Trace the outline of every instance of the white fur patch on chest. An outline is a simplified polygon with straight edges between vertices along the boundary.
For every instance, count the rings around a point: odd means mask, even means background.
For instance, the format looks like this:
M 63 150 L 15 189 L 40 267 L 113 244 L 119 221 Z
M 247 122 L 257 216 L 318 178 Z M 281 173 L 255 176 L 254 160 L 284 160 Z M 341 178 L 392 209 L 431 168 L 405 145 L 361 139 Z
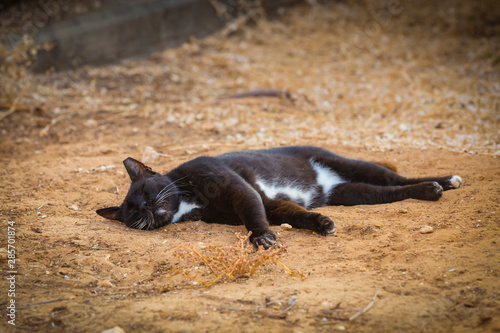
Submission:
M 326 198 L 334 188 L 338 185 L 347 182 L 339 176 L 336 172 L 325 166 L 311 159 L 310 163 L 313 169 L 317 175 L 317 184 L 322 187 L 324 194 Z
M 180 221 L 181 217 L 185 214 L 190 212 L 194 209 L 199 207 L 197 204 L 191 203 L 184 201 L 181 200 L 180 204 L 179 202 L 179 207 L 177 211 L 174 215 L 171 223 L 175 223 Z
M 286 196 L 292 201 L 302 205 L 307 208 L 311 203 L 314 197 L 314 190 L 308 190 L 298 185 L 294 182 L 289 183 L 285 183 L 274 181 L 266 181 L 261 179 L 257 179 L 256 183 L 268 198 L 274 199 L 280 196 Z

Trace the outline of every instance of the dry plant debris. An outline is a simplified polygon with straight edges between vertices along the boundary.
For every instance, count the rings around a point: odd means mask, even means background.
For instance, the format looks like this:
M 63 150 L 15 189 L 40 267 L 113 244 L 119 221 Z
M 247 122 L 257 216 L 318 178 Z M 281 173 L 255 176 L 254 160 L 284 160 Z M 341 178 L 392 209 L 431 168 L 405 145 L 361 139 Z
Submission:
M 279 247 L 275 246 L 265 250 L 260 246 L 256 251 L 253 245 L 249 241 L 250 233 L 246 235 L 239 233 L 235 233 L 238 240 L 238 245 L 227 247 L 208 246 L 206 251 L 203 254 L 189 246 L 181 246 L 178 251 L 174 256 L 178 258 L 178 265 L 175 270 L 184 277 L 202 285 L 208 287 L 223 281 L 230 281 L 243 278 L 247 278 L 253 275 L 261 265 L 274 263 L 280 265 L 285 272 L 292 276 L 298 276 L 302 279 L 306 278 L 307 274 L 302 271 L 294 270 L 290 269 L 275 257 L 284 250 L 286 246 Z
M 42 45 L 35 45 L 33 40 L 29 37 L 25 37 L 13 48 L 8 50 L 5 44 L 0 44 L 0 110 L 7 110 L 0 114 L 0 121 L 17 110 L 32 110 L 40 101 L 45 100 L 44 94 L 46 93 L 46 87 L 36 85 L 35 75 L 31 73 L 30 67 L 36 59 L 37 52 L 42 49 L 48 50 L 52 47 L 48 44 Z

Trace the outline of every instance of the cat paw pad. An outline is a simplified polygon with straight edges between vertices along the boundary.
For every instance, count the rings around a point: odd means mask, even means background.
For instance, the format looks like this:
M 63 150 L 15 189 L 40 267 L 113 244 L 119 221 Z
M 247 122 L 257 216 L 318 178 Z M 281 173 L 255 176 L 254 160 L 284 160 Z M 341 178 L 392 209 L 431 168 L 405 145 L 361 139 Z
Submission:
M 276 236 L 273 232 L 269 231 L 261 235 L 251 238 L 251 242 L 257 247 L 262 246 L 266 249 L 267 249 L 274 245 L 276 241 Z

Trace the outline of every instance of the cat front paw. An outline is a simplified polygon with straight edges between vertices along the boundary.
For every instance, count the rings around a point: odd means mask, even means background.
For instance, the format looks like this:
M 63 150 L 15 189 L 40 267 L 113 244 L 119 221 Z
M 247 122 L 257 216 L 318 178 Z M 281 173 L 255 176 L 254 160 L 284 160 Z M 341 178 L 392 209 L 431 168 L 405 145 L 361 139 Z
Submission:
M 193 210 L 187 213 L 183 214 L 180 220 L 181 221 L 198 221 L 203 219 L 200 209 L 193 209 Z
M 418 188 L 415 193 L 415 197 L 414 195 L 413 198 L 421 200 L 425 200 L 436 201 L 442 197 L 443 193 L 443 188 L 439 183 L 435 182 L 426 182 L 424 183 L 418 184 Z
M 250 241 L 257 247 L 262 246 L 266 249 L 267 249 L 274 245 L 276 241 L 276 236 L 273 232 L 269 230 L 263 234 L 254 237 L 253 233 L 250 237 Z
M 336 233 L 336 227 L 334 222 L 329 218 L 325 216 L 321 215 L 320 214 L 317 220 L 318 230 L 321 235 L 326 236 L 331 235 L 335 235 Z
M 430 193 L 433 200 L 438 200 L 443 194 L 443 187 L 436 182 L 434 182 L 433 181 L 432 186 L 430 189 Z

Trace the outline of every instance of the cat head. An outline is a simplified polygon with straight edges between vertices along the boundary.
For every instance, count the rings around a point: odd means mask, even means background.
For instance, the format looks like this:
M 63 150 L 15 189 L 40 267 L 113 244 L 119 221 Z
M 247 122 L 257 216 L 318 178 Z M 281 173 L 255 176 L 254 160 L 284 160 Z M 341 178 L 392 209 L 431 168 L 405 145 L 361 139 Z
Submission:
M 95 212 L 101 216 L 106 218 L 123 222 L 129 227 L 137 229 L 153 229 L 161 227 L 171 223 L 173 216 L 173 209 L 177 206 L 178 196 L 178 190 L 174 183 L 167 177 L 157 173 L 142 163 L 130 157 L 123 162 L 132 182 L 124 201 L 120 206 L 99 209 Z

